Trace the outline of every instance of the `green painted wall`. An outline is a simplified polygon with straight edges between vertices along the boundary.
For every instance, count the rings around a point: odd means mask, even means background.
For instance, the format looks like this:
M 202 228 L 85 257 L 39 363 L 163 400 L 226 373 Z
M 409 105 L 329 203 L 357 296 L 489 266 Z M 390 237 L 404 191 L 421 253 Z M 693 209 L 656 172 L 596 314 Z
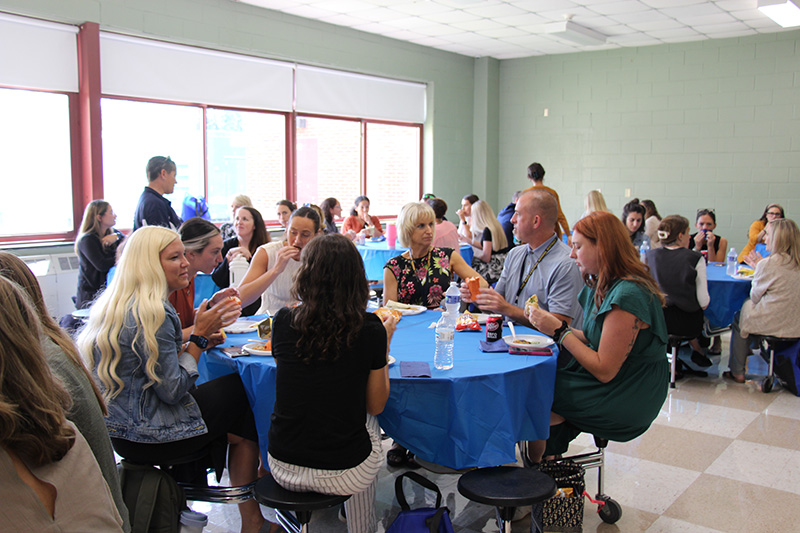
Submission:
M 461 196 L 472 189 L 473 161 L 473 59 L 468 57 L 296 17 L 227 0 L 0 0 L 0 11 L 75 24 L 90 21 L 99 23 L 102 29 L 236 52 L 242 52 L 264 57 L 428 83 L 428 117 L 424 130 L 423 190 L 440 195 L 451 205 L 458 205 Z
M 539 160 L 547 171 L 545 183 L 559 192 L 564 212 L 572 225 L 583 212 L 585 194 L 600 187 L 611 210 L 621 214 L 625 188 L 631 188 L 631 197 L 654 199 L 662 215 L 682 214 L 693 222 L 697 208 L 717 208 L 718 232 L 739 250 L 745 244 L 748 225 L 760 216 L 767 202 L 779 202 L 787 209 L 787 217 L 800 218 L 800 30 L 747 37 L 501 61 L 500 72 L 500 199 L 527 185 L 526 165 Z

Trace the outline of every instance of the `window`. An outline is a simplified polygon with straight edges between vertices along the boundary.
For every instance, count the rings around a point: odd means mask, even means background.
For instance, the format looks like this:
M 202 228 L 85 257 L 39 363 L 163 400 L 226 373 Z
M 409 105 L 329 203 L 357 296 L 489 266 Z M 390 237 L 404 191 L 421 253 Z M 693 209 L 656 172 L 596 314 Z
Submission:
M 0 158 L 3 162 L 3 171 L 6 193 L 0 196 L 0 235 L 13 236 L 40 234 L 69 233 L 74 230 L 72 191 L 72 170 L 70 136 L 69 97 L 64 94 L 8 89 L 0 89 L 0 113 L 4 126 L 0 130 Z M 28 193 L 32 201 L 24 201 Z M 38 215 L 31 214 L 33 210 L 38 211 Z
M 308 202 L 319 205 L 324 198 L 333 197 L 337 198 L 343 207 L 343 216 L 350 214 L 348 207 L 361 192 L 361 121 L 299 116 L 297 120 L 297 199 L 300 204 Z
M 145 169 L 149 159 L 155 155 L 170 156 L 177 166 L 177 184 L 173 193 L 167 196 L 176 212 L 181 215 L 183 198 L 205 196 L 204 187 L 203 108 L 196 107 L 104 98 L 101 102 L 102 108 L 103 174 L 104 199 L 111 204 L 118 216 L 118 228 L 131 228 L 138 199 L 148 182 Z
M 421 129 L 416 126 L 407 126 L 372 123 L 367 123 L 366 130 L 367 156 L 366 160 L 367 188 L 371 203 L 371 212 L 378 214 L 398 213 L 403 205 L 420 199 L 421 176 L 420 171 L 420 143 Z
M 285 198 L 286 171 L 285 166 L 286 140 L 286 116 L 281 114 L 212 109 L 207 109 L 208 204 L 212 219 L 221 221 L 230 219 L 230 201 L 236 194 L 247 194 L 266 220 L 275 218 L 275 205 L 278 200 Z

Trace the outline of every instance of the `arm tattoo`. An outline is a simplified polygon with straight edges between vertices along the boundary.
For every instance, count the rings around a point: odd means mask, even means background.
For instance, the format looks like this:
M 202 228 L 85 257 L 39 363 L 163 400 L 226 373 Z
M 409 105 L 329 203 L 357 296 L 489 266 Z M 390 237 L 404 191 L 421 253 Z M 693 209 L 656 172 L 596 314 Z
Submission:
M 636 317 L 634 323 L 632 330 L 633 330 L 633 336 L 629 345 L 626 354 L 626 358 L 630 354 L 635 342 L 638 335 L 638 331 L 642 328 L 641 327 L 642 322 Z

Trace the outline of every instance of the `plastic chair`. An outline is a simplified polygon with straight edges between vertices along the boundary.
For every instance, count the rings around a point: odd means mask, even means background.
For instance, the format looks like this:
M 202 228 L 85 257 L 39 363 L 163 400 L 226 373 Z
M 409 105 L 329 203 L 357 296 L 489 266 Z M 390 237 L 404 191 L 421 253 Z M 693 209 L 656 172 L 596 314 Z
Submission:
M 762 352 L 769 352 L 769 356 L 768 363 L 769 367 L 767 377 L 761 382 L 761 389 L 763 393 L 770 393 L 776 379 L 780 381 L 774 373 L 774 354 L 776 347 L 779 343 L 796 343 L 800 338 L 795 338 L 768 336 L 764 336 L 762 339 Z
M 459 478 L 457 489 L 465 497 L 475 502 L 495 506 L 498 511 L 500 529 L 505 533 L 511 533 L 511 521 L 517 507 L 532 505 L 548 499 L 557 493 L 556 483 L 550 476 L 532 469 L 506 466 L 475 469 L 463 475 Z
M 313 511 L 332 507 L 344 503 L 351 496 L 326 495 L 313 492 L 293 492 L 285 489 L 276 482 L 270 473 L 256 481 L 254 491 L 255 499 L 261 504 L 276 510 L 277 519 L 283 528 L 294 533 L 307 533 L 310 520 Z M 294 511 L 294 516 L 287 512 Z

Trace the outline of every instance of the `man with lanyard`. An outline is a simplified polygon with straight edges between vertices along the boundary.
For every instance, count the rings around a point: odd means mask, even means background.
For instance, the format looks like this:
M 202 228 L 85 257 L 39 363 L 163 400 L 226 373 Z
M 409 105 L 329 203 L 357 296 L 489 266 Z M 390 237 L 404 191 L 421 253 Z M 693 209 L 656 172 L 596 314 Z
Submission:
M 530 190 L 523 193 L 518 200 L 512 220 L 515 234 L 520 241 L 528 244 L 516 247 L 508 253 L 501 276 L 495 288 L 482 289 L 475 302 L 482 310 L 496 312 L 522 325 L 531 326 L 524 314 L 525 303 L 533 294 L 537 294 L 540 307 L 552 313 L 574 327 L 581 328 L 583 316 L 577 297 L 584 284 L 577 265 L 570 257 L 570 248 L 557 237 L 555 230 L 558 210 L 555 198 L 544 190 Z M 468 288 L 462 283 L 461 296 L 463 301 L 470 301 Z

